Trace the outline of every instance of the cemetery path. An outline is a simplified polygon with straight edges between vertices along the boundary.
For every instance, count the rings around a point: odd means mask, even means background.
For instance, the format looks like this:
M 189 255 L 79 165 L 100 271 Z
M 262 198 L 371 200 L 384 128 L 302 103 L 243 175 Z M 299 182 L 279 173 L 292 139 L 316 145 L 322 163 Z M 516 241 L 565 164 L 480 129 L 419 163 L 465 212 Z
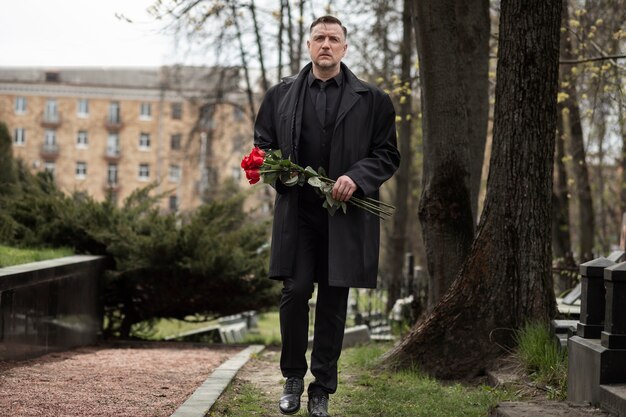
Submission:
M 38 358 L 22 361 L 0 362 L 0 408 L 3 416 L 12 417 L 43 416 L 47 417 L 68 416 L 125 417 L 166 417 L 172 414 L 221 363 L 238 353 L 243 348 L 185 343 L 150 342 L 146 343 L 124 343 L 111 345 L 107 344 L 48 354 Z
M 279 415 L 278 408 L 278 400 L 282 392 L 284 381 L 281 373 L 279 364 L 280 352 L 279 348 L 269 347 L 255 357 L 251 358 L 240 370 L 232 382 L 232 388 L 227 391 L 218 401 L 216 405 L 208 415 L 208 417 L 228 415 L 226 410 L 222 410 L 223 404 L 228 403 L 233 392 L 237 392 L 242 385 L 251 385 L 255 391 L 262 394 L 263 401 L 260 407 L 263 410 L 261 414 L 255 413 L 254 415 L 260 417 L 275 417 Z M 302 397 L 302 407 L 300 411 L 296 416 L 307 416 L 306 409 L 307 399 L 306 388 L 309 382 L 313 379 L 310 373 L 307 373 L 305 380 L 305 392 Z

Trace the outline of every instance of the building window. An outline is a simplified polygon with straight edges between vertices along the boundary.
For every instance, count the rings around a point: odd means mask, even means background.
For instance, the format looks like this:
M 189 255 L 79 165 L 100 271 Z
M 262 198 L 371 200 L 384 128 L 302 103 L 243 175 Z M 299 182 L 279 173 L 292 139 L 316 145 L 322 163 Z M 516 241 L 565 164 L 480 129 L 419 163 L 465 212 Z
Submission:
M 46 82 L 59 82 L 60 80 L 60 76 L 59 72 L 53 71 L 48 71 L 46 72 L 45 73 L 45 78 Z
M 144 181 L 148 181 L 150 178 L 150 168 L 149 164 L 140 164 L 139 166 L 139 170 L 138 174 L 139 176 L 139 180 Z
M 107 172 L 107 184 L 111 186 L 113 186 L 117 185 L 118 181 L 118 165 L 113 163 L 109 163 L 108 165 Z
M 172 211 L 177 211 L 178 207 L 178 200 L 177 196 L 173 195 L 169 197 L 169 209 Z
M 140 119 L 147 120 L 151 119 L 151 103 L 143 102 L 145 103 L 141 103 L 140 108 Z
M 55 162 L 49 161 L 45 161 L 44 164 L 44 172 L 49 173 L 52 178 L 54 178 L 55 172 Z
M 48 122 L 59 122 L 58 107 L 56 99 L 47 99 L 46 102 L 44 114 L 44 120 Z
M 75 171 L 77 180 L 78 179 L 82 179 L 86 178 L 87 172 L 87 163 L 85 162 L 77 162 L 76 165 L 76 169 Z
M 87 148 L 88 144 L 88 132 L 86 131 L 78 131 L 78 133 L 76 139 L 76 144 L 77 148 Z
M 182 135 L 180 134 L 175 134 L 171 135 L 171 149 L 174 150 L 179 150 L 181 149 Z
M 53 129 L 47 129 L 45 130 L 44 139 L 44 145 L 49 146 L 55 146 L 56 144 L 56 131 Z
M 178 165 L 170 165 L 169 170 L 169 180 L 173 182 L 179 182 L 181 177 L 181 167 Z
M 77 115 L 80 117 L 87 117 L 89 113 L 89 103 L 88 99 L 79 99 L 77 105 Z
M 107 156 L 118 157 L 120 154 L 120 143 L 119 134 L 115 133 L 110 133 L 107 140 L 107 147 L 106 152 Z
M 172 119 L 178 119 L 178 120 L 182 119 L 182 113 L 183 107 L 181 102 L 176 102 L 171 104 L 171 111 Z
M 109 111 L 108 120 L 110 124 L 120 124 L 121 120 L 120 115 L 120 106 L 119 102 L 114 101 L 109 103 Z
M 15 113 L 22 114 L 26 112 L 27 104 L 26 97 L 21 96 L 19 97 L 15 97 Z
M 14 131 L 14 145 L 19 146 L 25 146 L 26 137 L 25 132 L 25 128 L 16 128 Z
M 148 133 L 142 133 L 140 134 L 139 143 L 139 148 L 142 150 L 146 150 L 150 149 L 150 134 Z

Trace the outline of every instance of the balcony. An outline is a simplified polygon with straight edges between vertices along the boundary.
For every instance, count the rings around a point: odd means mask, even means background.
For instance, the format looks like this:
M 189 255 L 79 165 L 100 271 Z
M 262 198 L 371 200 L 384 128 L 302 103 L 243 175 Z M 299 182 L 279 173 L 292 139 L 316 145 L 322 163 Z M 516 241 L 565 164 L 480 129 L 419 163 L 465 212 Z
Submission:
M 120 160 L 121 158 L 121 149 L 119 148 L 108 148 L 105 150 L 104 157 L 105 159 L 110 162 L 115 162 Z
M 42 127 L 50 129 L 54 129 L 59 127 L 61 124 L 61 114 L 57 112 L 58 113 L 51 113 L 43 112 L 42 114 L 41 123 Z
M 108 178 L 104 180 L 103 187 L 105 191 L 118 192 L 120 192 L 119 191 L 121 187 L 119 180 L 113 181 L 112 181 Z
M 59 155 L 59 146 L 56 144 L 43 144 L 40 151 L 41 157 L 45 160 L 56 159 Z
M 108 116 L 107 118 L 106 116 L 104 123 L 107 130 L 115 132 L 121 130 L 123 126 L 122 120 L 120 116 Z

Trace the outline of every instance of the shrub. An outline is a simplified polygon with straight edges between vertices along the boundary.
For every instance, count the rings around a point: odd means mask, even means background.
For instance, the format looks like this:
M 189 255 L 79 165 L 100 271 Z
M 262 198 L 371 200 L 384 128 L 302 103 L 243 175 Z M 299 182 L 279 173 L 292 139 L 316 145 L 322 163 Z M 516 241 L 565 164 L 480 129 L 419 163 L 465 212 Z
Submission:
M 162 213 L 157 204 L 161 196 L 153 196 L 154 185 L 136 191 L 119 208 L 109 201 L 97 202 L 84 194 L 65 195 L 57 189 L 49 175 L 31 175 L 22 165 L 18 165 L 18 180 L 9 194 L 0 196 L 0 242 L 37 247 L 71 247 L 75 252 L 109 256 L 112 260 L 111 269 L 106 273 L 102 295 L 107 335 L 128 337 L 132 324 L 163 318 L 184 318 L 190 315 L 214 316 L 233 313 L 248 309 L 258 309 L 275 304 L 278 292 L 274 283 L 266 278 L 267 253 L 264 249 L 268 238 L 268 224 L 252 222 L 243 211 L 243 196 L 235 196 L 206 204 L 188 216 L 171 213 Z

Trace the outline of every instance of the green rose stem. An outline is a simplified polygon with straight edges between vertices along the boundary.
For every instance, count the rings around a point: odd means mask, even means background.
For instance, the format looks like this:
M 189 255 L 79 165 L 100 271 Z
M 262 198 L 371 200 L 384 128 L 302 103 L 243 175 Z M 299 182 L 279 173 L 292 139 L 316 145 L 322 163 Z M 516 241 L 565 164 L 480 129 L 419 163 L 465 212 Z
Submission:
M 336 181 L 321 175 L 310 167 L 304 168 L 290 161 L 282 159 L 277 155 L 269 151 L 263 165 L 259 167 L 259 174 L 289 174 L 295 179 L 294 173 L 299 177 L 303 175 L 303 180 L 294 181 L 290 184 L 285 185 L 292 186 L 298 184 L 303 185 L 304 181 L 317 188 L 333 202 L 340 204 L 344 202 L 333 199 L 330 190 Z M 383 219 L 393 215 L 394 206 L 368 197 L 363 198 L 352 196 L 347 202 Z M 326 191 L 322 191 L 322 186 L 309 183 L 309 179 L 314 177 L 320 180 L 318 181 L 326 186 Z

